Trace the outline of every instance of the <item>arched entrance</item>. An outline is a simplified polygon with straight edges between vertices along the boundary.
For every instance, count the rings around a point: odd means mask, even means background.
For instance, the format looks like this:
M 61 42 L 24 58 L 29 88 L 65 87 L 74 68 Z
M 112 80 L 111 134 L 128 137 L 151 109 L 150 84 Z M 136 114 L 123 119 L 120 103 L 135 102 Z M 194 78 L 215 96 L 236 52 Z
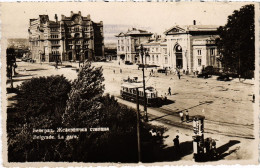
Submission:
M 182 67 L 183 69 L 183 62 L 182 47 L 178 44 L 176 44 L 174 48 L 176 57 L 176 67 L 181 69 Z
M 80 54 L 78 50 L 76 53 L 76 60 L 80 60 Z
M 121 54 L 120 57 L 120 59 L 124 60 L 125 59 L 125 55 L 123 54 Z
M 88 56 L 88 51 L 85 51 L 85 60 L 88 60 L 89 54 Z
M 72 52 L 69 52 L 69 60 L 72 60 Z

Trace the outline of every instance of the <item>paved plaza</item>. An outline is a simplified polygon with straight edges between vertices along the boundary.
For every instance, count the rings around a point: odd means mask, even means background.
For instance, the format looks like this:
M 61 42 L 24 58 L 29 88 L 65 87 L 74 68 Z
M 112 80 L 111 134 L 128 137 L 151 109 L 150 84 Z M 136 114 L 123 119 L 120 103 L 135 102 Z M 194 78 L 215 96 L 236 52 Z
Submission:
M 197 78 L 192 75 L 182 75 L 180 80 L 174 72 L 167 75 L 163 73 L 156 73 L 150 77 L 150 69 L 145 69 L 146 86 L 153 86 L 158 92 L 158 96 L 163 95 L 168 92 L 168 88 L 171 87 L 172 96 L 166 96 L 172 103 L 163 106 L 159 108 L 148 108 L 148 112 L 149 122 L 169 128 L 165 135 L 170 135 L 165 139 L 165 143 L 168 147 L 173 145 L 172 139 L 179 134 L 181 142 L 188 141 L 192 141 L 193 130 L 192 129 L 192 123 L 181 123 L 178 112 L 184 110 L 189 110 L 189 116 L 200 115 L 205 115 L 205 137 L 211 137 L 217 140 L 217 147 L 222 147 L 223 151 L 227 153 L 225 159 L 247 159 L 253 157 L 253 151 L 248 151 L 247 148 L 253 146 L 254 138 L 254 104 L 252 101 L 252 96 L 254 88 L 254 80 L 246 80 L 240 81 L 236 79 L 229 81 L 217 81 L 215 76 L 208 79 Z M 136 109 L 136 104 L 120 99 L 120 86 L 124 78 L 138 77 L 138 80 L 142 80 L 142 70 L 135 65 L 129 65 L 119 64 L 116 62 L 96 62 L 92 64 L 95 66 L 102 66 L 105 79 L 105 93 L 109 93 L 116 96 L 119 102 L 127 105 Z M 33 77 L 55 75 L 63 75 L 70 80 L 76 79 L 77 75 L 76 69 L 79 67 L 78 63 L 72 63 L 66 62 L 56 70 L 54 66 L 47 64 L 40 64 L 24 62 L 17 62 L 18 66 L 16 70 L 18 74 L 14 79 L 14 87 Z M 181 158 L 187 160 L 192 159 L 192 153 Z M 73 67 L 66 67 L 63 65 L 70 65 Z M 10 83 L 9 81 L 6 86 L 9 87 Z M 8 94 L 9 98 L 13 94 Z M 122 73 L 119 72 L 121 68 Z

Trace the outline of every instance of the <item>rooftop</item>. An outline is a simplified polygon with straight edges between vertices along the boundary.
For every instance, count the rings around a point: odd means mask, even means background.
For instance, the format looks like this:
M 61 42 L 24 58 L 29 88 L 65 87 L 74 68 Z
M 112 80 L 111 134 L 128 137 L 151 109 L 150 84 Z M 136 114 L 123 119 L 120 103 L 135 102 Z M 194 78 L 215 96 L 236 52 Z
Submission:
M 134 28 L 133 28 L 131 29 L 130 29 L 125 33 L 122 32 L 117 35 L 116 36 L 116 37 L 123 36 L 139 35 L 150 35 L 154 34 L 145 30 L 138 29 Z

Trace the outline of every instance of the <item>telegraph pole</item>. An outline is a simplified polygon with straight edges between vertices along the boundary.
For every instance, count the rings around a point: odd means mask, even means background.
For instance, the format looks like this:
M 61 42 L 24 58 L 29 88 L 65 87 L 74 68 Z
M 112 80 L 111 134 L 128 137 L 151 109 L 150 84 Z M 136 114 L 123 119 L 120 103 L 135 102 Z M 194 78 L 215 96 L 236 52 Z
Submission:
M 145 117 L 145 121 L 148 121 L 147 108 L 147 102 L 145 90 L 145 80 L 144 65 L 145 67 L 144 62 L 144 57 L 143 59 L 144 55 L 144 49 L 142 43 L 141 45 L 141 49 L 140 49 L 142 60 L 142 64 L 143 64 L 142 68 L 143 76 L 143 84 L 144 98 L 144 107 Z
M 137 103 L 136 101 L 137 107 L 137 135 L 138 149 L 138 162 L 141 162 L 141 153 L 140 138 L 140 123 L 139 112 L 140 114 L 139 105 L 139 92 L 137 87 L 136 90 L 136 97 Z

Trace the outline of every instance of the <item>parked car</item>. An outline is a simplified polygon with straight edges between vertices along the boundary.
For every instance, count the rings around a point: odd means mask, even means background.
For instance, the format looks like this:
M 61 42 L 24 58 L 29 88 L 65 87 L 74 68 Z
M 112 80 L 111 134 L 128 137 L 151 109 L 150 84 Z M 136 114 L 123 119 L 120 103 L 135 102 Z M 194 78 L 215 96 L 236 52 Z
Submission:
M 212 76 L 214 72 L 214 70 L 213 66 L 207 66 L 206 68 L 202 70 L 202 73 L 198 74 L 197 77 L 200 78 L 208 78 Z
M 229 75 L 228 75 L 224 73 L 220 75 L 217 79 L 217 80 L 224 81 L 230 81 L 230 79 Z
M 158 69 L 157 72 L 160 73 L 165 73 L 167 71 L 164 69 Z
M 129 61 L 125 61 L 125 64 L 128 65 L 133 65 L 133 63 Z

